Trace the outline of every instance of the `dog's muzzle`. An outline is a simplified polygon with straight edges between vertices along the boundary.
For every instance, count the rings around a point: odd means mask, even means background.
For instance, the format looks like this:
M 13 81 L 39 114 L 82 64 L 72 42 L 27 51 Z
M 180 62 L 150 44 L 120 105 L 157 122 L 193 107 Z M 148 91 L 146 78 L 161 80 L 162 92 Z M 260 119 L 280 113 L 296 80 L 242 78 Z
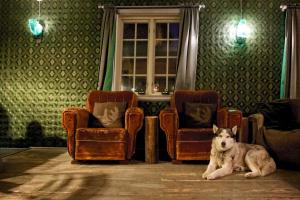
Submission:
M 226 145 L 226 143 L 225 142 L 221 142 L 221 146 L 224 148 Z

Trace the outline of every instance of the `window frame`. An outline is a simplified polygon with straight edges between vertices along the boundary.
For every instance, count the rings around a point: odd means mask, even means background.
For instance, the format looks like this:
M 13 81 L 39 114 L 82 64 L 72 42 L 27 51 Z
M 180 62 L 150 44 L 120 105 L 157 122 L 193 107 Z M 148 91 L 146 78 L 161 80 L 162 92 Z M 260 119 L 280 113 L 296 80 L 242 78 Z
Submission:
M 171 95 L 164 95 L 159 92 L 153 92 L 152 89 L 154 81 L 155 76 L 154 72 L 155 68 L 155 24 L 160 22 L 167 23 L 177 22 L 180 23 L 180 9 L 176 8 L 168 9 L 162 8 L 164 9 L 119 9 L 116 19 L 116 33 L 115 68 L 113 83 L 113 90 L 117 91 L 121 90 L 122 64 L 123 35 L 124 22 L 125 23 L 131 22 L 136 23 L 141 23 L 145 22 L 148 23 L 148 34 L 147 65 L 146 86 L 146 90 L 144 95 L 138 95 L 139 99 L 150 100 L 168 100 Z

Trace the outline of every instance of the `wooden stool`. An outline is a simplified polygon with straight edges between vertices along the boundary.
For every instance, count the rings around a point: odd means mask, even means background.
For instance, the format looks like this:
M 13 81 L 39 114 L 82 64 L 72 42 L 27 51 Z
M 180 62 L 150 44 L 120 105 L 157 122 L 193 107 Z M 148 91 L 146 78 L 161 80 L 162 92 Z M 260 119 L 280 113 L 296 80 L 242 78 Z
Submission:
M 146 116 L 145 119 L 145 162 L 149 164 L 157 163 L 158 161 L 158 117 L 156 116 Z

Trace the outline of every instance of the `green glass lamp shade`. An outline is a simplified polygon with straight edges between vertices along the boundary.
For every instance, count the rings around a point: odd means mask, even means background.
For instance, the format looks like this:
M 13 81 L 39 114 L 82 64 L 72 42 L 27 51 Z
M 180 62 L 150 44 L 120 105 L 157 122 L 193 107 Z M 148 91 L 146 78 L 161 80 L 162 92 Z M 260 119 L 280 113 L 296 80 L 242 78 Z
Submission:
M 237 26 L 236 35 L 239 38 L 247 38 L 249 35 L 250 30 L 247 24 L 247 21 L 245 19 L 241 19 L 238 24 Z
M 43 27 L 37 19 L 29 19 L 28 24 L 29 28 L 31 32 L 34 37 L 38 37 L 42 35 L 43 31 Z

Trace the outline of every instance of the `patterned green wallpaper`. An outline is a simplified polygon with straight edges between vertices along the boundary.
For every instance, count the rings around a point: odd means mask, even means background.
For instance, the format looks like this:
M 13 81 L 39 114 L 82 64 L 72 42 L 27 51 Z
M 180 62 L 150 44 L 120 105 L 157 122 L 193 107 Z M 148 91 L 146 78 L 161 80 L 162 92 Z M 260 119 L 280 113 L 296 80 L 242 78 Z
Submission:
M 34 0 L 0 0 L 0 30 L 1 34 L 0 57 L 0 146 L 26 146 L 30 145 L 57 146 L 65 145 L 65 134 L 61 126 L 61 112 L 65 107 L 74 106 L 84 106 L 87 92 L 96 88 L 99 59 L 99 47 L 102 11 L 96 8 L 98 3 L 121 5 L 161 5 L 182 3 L 186 1 L 157 1 L 147 0 L 143 1 L 125 0 L 114 1 L 76 0 L 43 0 L 41 4 L 41 18 L 46 22 L 46 31 L 41 44 L 37 45 L 28 30 L 27 19 L 38 16 L 38 2 Z M 246 113 L 254 112 L 256 102 L 268 101 L 279 97 L 280 70 L 284 31 L 284 15 L 279 8 L 280 4 L 293 1 L 267 0 L 244 0 L 244 15 L 248 20 L 253 30 L 251 36 L 245 44 L 236 45 L 229 36 L 228 32 L 230 25 L 236 22 L 239 16 L 239 0 L 205 0 L 201 1 L 188 1 L 195 3 L 200 2 L 205 4 L 206 8 L 201 12 L 198 65 L 197 76 L 197 88 L 218 90 L 222 95 L 224 105 L 241 109 Z M 157 108 L 162 108 L 162 104 L 141 103 L 148 113 L 157 113 Z

